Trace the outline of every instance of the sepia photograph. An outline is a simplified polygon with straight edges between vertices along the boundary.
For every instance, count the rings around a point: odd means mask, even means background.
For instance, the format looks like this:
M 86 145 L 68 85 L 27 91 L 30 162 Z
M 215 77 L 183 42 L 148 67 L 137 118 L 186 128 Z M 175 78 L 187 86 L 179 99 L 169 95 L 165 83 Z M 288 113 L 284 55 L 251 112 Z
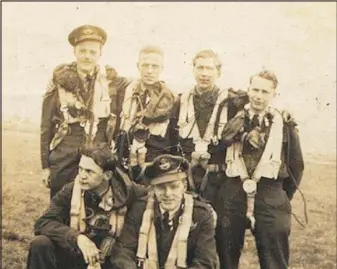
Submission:
M 335 2 L 2 2 L 2 247 L 1 268 L 6 269 L 323 269 L 336 269 L 336 7 Z

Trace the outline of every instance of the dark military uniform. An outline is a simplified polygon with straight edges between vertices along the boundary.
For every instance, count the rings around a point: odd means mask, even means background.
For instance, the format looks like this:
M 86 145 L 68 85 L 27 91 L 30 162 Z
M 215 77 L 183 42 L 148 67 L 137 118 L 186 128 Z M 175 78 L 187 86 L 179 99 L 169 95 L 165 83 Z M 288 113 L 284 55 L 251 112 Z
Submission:
M 36 222 L 34 227 L 36 236 L 31 243 L 27 264 L 27 269 L 82 269 L 87 268 L 81 252 L 76 243 L 77 237 L 81 232 L 70 227 L 70 217 L 71 202 L 74 185 L 74 181 L 65 185 L 62 190 L 57 193 L 52 199 L 49 209 Z M 121 173 L 115 173 L 114 177 L 119 178 L 119 181 L 111 179 L 111 184 L 113 185 L 114 201 L 114 206 L 112 210 L 116 210 L 124 206 L 129 207 L 133 201 L 147 193 L 144 187 L 135 184 L 129 181 L 121 179 Z M 111 212 L 106 212 L 98 206 L 101 200 L 98 195 L 90 191 L 85 191 L 84 196 L 85 209 L 88 217 L 93 212 L 94 216 L 99 213 L 109 215 Z M 92 229 L 87 227 L 85 234 L 99 247 L 103 239 L 102 234 L 93 233 Z M 108 260 L 103 266 L 103 268 L 111 268 Z
M 150 196 L 145 199 L 140 199 L 135 203 L 127 214 L 124 228 L 113 253 L 113 257 L 111 260 L 114 269 L 122 269 L 126 268 L 131 269 L 142 268 L 139 262 L 147 262 L 142 260 L 148 255 L 149 259 L 153 259 L 157 260 L 156 265 L 160 269 L 166 267 L 169 254 L 176 251 L 178 256 L 186 249 L 187 255 L 178 257 L 176 261 L 171 261 L 174 263 L 181 261 L 189 268 L 217 269 L 219 265 L 218 257 L 216 252 L 215 239 L 214 219 L 209 205 L 186 193 L 180 193 L 184 189 L 179 189 L 179 194 L 183 195 L 179 209 L 171 217 L 171 222 L 168 217 L 169 211 L 162 213 L 158 200 L 155 196 Z M 151 185 L 154 186 L 158 184 L 165 187 L 165 184 L 182 180 L 186 180 L 189 167 L 188 161 L 182 157 L 166 154 L 156 157 L 152 163 L 145 168 L 144 173 L 145 178 L 149 180 Z M 151 252 L 140 239 L 140 228 L 146 226 L 153 224 L 155 231 L 155 235 L 151 236 L 151 230 L 147 236 L 147 246 L 156 244 L 150 240 L 156 240 L 157 251 L 157 257 L 151 256 Z M 178 249 L 177 243 L 174 239 L 178 228 L 183 235 L 186 229 L 186 237 L 180 239 L 187 244 Z M 153 218 L 148 218 L 149 209 L 153 214 Z M 169 194 L 165 194 L 166 199 L 173 199 Z M 191 218 L 191 224 L 186 220 Z M 193 207 L 190 207 L 193 200 Z
M 193 226 L 190 231 L 188 238 L 187 255 L 187 262 L 188 268 L 213 269 L 218 268 L 218 260 L 216 251 L 214 238 L 215 234 L 212 214 L 208 206 L 202 202 L 194 199 L 193 216 Z M 124 229 L 118 241 L 118 246 L 115 254 L 112 259 L 113 269 L 137 269 L 136 253 L 138 242 L 139 232 L 146 203 L 146 199 L 136 201 L 129 212 L 128 212 Z M 171 244 L 177 227 L 181 211 L 178 211 L 173 220 L 173 231 L 164 228 L 162 217 L 158 204 L 156 202 L 154 212 L 154 218 L 157 235 L 157 240 L 159 263 L 160 268 L 163 268 L 170 249 Z
M 79 150 L 87 139 L 87 135 L 82 125 L 78 122 L 68 123 L 68 130 L 62 130 L 64 121 L 65 121 L 63 112 L 61 110 L 61 103 L 59 93 L 55 84 L 50 83 L 43 99 L 41 123 L 40 127 L 41 131 L 40 144 L 42 169 L 50 168 L 50 186 L 51 190 L 50 195 L 52 198 L 63 185 L 73 180 L 78 172 L 78 165 L 80 158 Z M 94 40 L 100 42 L 103 46 L 106 41 L 107 36 L 103 29 L 95 26 L 88 25 L 84 25 L 71 32 L 68 38 L 71 45 L 75 46 L 78 43 L 85 40 Z M 92 106 L 94 87 L 98 70 L 96 69 L 92 75 L 88 75 L 86 78 L 82 78 L 78 75 L 80 95 L 84 103 L 87 103 L 89 112 Z M 92 142 L 95 144 L 103 142 L 110 143 L 112 136 L 109 132 L 108 121 L 109 117 L 101 117 L 97 126 L 97 132 Z M 54 149 L 49 149 L 54 136 L 63 132 L 61 141 Z M 115 83 L 109 87 L 126 87 L 122 84 Z M 75 63 L 75 72 L 77 72 Z
M 192 170 L 194 186 L 195 191 L 201 195 L 205 199 L 211 202 L 212 206 L 215 207 L 215 200 L 217 192 L 222 182 L 225 178 L 225 161 L 226 147 L 221 140 L 208 145 L 208 153 L 210 154 L 210 158 L 208 164 L 216 168 L 209 171 L 207 176 L 205 176 L 205 169 L 200 166 L 193 167 Z M 201 94 L 194 90 L 193 99 L 193 104 L 195 112 L 195 119 L 191 119 L 197 125 L 201 137 L 203 137 L 216 104 L 220 89 L 215 86 L 213 90 Z M 179 134 L 179 128 L 177 125 L 181 108 L 181 103 L 178 99 L 173 109 L 173 114 L 170 127 L 171 133 L 171 144 L 175 146 L 175 155 L 182 155 L 191 162 L 191 154 L 195 149 L 195 145 L 191 136 L 182 138 Z M 220 100 L 221 102 L 216 113 L 216 118 L 215 125 L 212 127 L 214 136 L 217 136 L 221 114 L 222 111 L 226 106 L 227 110 L 227 119 L 231 118 L 247 103 L 248 99 L 246 93 L 242 91 L 235 92 L 231 89 L 228 89 L 228 95 L 224 100 Z
M 41 156 L 42 168 L 49 168 L 51 173 L 51 179 L 50 183 L 51 193 L 51 199 L 63 186 L 63 185 L 73 180 L 77 174 L 78 170 L 78 165 L 80 158 L 80 149 L 86 140 L 86 134 L 79 122 L 69 124 L 69 130 L 62 140 L 55 149 L 49 150 L 50 144 L 58 129 L 64 120 L 61 110 L 61 106 L 57 89 L 53 88 L 45 94 L 42 107 L 41 130 Z M 107 124 L 108 118 L 101 118 L 96 129 L 98 129 L 93 142 L 95 144 L 103 142 L 108 142 L 107 135 Z
M 112 111 L 116 111 L 117 118 L 116 139 L 116 145 L 117 155 L 120 162 L 124 167 L 128 167 L 127 169 L 134 180 L 143 184 L 146 184 L 141 175 L 142 165 L 130 166 L 130 148 L 136 132 L 137 130 L 134 126 L 128 130 L 123 130 L 121 127 L 121 116 L 123 104 L 125 100 L 125 89 L 130 82 L 122 77 L 117 77 L 111 85 L 124 85 L 118 90 L 117 88 L 112 94 Z M 149 91 L 156 91 L 158 95 L 165 92 L 167 95 L 171 95 L 172 100 L 174 100 L 171 90 L 167 88 L 163 82 L 158 82 L 153 85 L 151 89 L 139 90 L 140 86 L 139 84 L 136 89 L 137 93 L 133 92 L 132 94 L 132 98 L 137 98 L 138 102 L 137 107 L 137 112 L 145 111 L 142 121 L 145 127 L 152 123 L 162 123 L 169 119 L 171 112 L 168 104 L 167 106 L 168 112 L 164 115 L 150 115 L 146 114 L 146 110 L 151 102 L 150 94 Z M 168 154 L 172 152 L 173 148 L 171 140 L 170 122 L 164 135 L 159 135 L 148 133 L 144 134 L 145 147 L 147 150 L 145 158 L 145 162 L 148 163 L 152 161 L 157 156 L 161 154 Z M 166 98 L 158 98 L 158 105 Z
M 283 128 L 282 164 L 280 170 L 278 180 L 262 177 L 257 185 L 257 192 L 255 198 L 255 205 L 254 214 L 256 221 L 254 232 L 260 265 L 262 269 L 284 269 L 288 268 L 289 256 L 289 237 L 291 225 L 291 207 L 290 200 L 296 190 L 296 186 L 300 183 L 304 167 L 302 154 L 296 127 L 291 123 L 284 123 Z M 216 207 L 218 215 L 218 225 L 216 234 L 217 240 L 217 246 L 221 268 L 224 269 L 237 269 L 239 264 L 239 260 L 244 243 L 244 236 L 246 228 L 249 223 L 246 218 L 247 206 L 247 195 L 243 189 L 241 178 L 228 178 L 223 184 L 220 190 Z M 250 176 L 254 171 L 264 148 L 254 150 L 244 143 L 242 156 L 246 164 L 247 170 Z M 272 124 L 266 126 L 263 121 L 261 127 L 262 131 L 266 133 L 267 140 Z M 245 115 L 244 119 L 245 124 L 251 125 L 252 121 Z M 234 120 L 228 122 L 229 127 Z M 226 140 L 226 144 L 231 142 Z

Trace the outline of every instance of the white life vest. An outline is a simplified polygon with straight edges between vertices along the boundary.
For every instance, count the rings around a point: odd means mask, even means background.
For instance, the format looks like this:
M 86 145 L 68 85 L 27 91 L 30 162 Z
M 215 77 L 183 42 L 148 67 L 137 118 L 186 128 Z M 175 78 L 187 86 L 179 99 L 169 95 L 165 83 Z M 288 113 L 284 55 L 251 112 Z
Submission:
M 129 130 L 132 124 L 136 114 L 138 105 L 140 101 L 141 100 L 137 100 L 137 98 L 133 96 L 134 92 L 135 89 L 139 86 L 140 82 L 141 81 L 137 80 L 131 83 L 127 88 L 125 93 L 124 102 L 122 107 L 121 118 L 121 129 L 125 131 Z M 164 137 L 166 133 L 168 124 L 169 124 L 169 119 L 167 119 L 167 120 L 163 122 L 153 123 L 148 124 L 150 134 Z
M 83 233 L 86 229 L 86 224 L 83 220 L 86 216 L 84 196 L 84 192 L 80 186 L 78 177 L 76 177 L 75 180 L 72 195 L 71 201 L 70 218 L 70 227 Z M 110 233 L 117 238 L 121 233 L 122 229 L 124 226 L 125 216 L 127 209 L 126 205 L 123 207 L 110 213 L 109 212 L 110 217 L 109 220 L 111 227 Z M 102 202 L 99 205 L 102 209 L 110 211 L 112 207 L 110 208 L 105 208 Z M 105 195 L 111 195 L 111 188 L 110 191 Z M 102 201 L 104 200 L 103 196 Z
M 257 181 L 262 177 L 273 179 L 277 179 L 280 167 L 282 162 L 281 159 L 281 155 L 283 136 L 283 119 L 281 114 L 277 110 L 273 108 L 269 108 L 268 112 L 272 114 L 273 116 L 270 133 L 263 153 L 256 168 L 252 177 Z M 227 150 L 226 159 L 227 168 L 226 173 L 228 177 L 236 177 L 238 176 L 242 179 L 250 178 L 249 177 L 245 163 L 242 157 L 242 152 L 243 146 L 242 142 L 236 142 L 231 145 Z M 247 104 L 244 108 L 248 108 Z
M 201 138 L 200 132 L 196 123 L 195 112 L 193 101 L 193 96 L 194 88 L 188 92 L 182 95 L 181 98 L 179 118 L 178 120 L 179 134 L 182 139 L 192 138 L 195 145 L 195 152 L 206 153 L 208 149 L 208 145 L 211 143 L 212 139 L 220 139 L 222 130 L 227 121 L 227 105 L 222 111 L 219 119 L 218 128 L 218 133 L 214 134 L 214 127 L 216 123 L 216 119 L 219 106 L 222 101 L 227 97 L 228 93 L 227 89 L 219 91 L 217 99 L 210 119 L 205 132 L 204 136 Z

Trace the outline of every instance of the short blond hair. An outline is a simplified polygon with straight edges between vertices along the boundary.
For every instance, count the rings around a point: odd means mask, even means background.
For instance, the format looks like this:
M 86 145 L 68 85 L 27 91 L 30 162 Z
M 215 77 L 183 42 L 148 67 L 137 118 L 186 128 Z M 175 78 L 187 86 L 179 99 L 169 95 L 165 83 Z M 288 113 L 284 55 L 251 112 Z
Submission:
M 250 77 L 250 83 L 252 83 L 253 78 L 257 76 L 271 81 L 273 82 L 274 89 L 276 89 L 277 85 L 278 85 L 278 81 L 277 77 L 275 73 L 269 70 L 263 70 L 258 73 Z
M 158 54 L 163 57 L 164 55 L 163 50 L 158 46 L 151 45 L 147 45 L 147 46 L 142 47 L 139 53 L 139 57 L 141 54 L 154 53 Z
M 193 59 L 193 66 L 195 67 L 197 59 L 202 58 L 213 58 L 217 69 L 219 70 L 217 71 L 221 71 L 222 64 L 220 59 L 217 53 L 216 54 L 213 50 L 207 49 L 205 49 L 198 52 Z

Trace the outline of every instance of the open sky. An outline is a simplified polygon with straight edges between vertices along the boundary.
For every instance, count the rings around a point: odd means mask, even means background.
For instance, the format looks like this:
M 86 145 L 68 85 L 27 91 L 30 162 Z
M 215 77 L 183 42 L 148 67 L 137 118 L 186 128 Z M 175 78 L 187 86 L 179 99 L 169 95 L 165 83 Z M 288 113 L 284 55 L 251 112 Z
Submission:
M 302 140 L 303 149 L 308 152 L 335 153 L 336 149 L 336 3 L 314 3 L 310 2 L 296 3 L 240 3 L 236 2 L 212 3 L 164 3 L 137 2 L 133 3 L 2 3 L 2 73 L 3 119 L 15 115 L 36 121 L 40 119 L 41 97 L 53 69 L 57 64 L 73 61 L 72 48 L 66 39 L 70 31 L 81 24 L 93 24 L 104 28 L 108 34 L 108 40 L 103 52 L 102 64 L 108 63 L 116 68 L 121 75 L 137 77 L 136 61 L 139 49 L 145 44 L 154 44 L 162 47 L 165 54 L 165 66 L 163 77 L 175 92 L 183 92 L 192 86 L 194 82 L 191 62 L 194 55 L 199 49 L 210 48 L 219 54 L 223 63 L 222 75 L 217 84 L 222 87 L 246 88 L 251 75 L 263 68 L 273 69 L 279 78 L 278 94 L 274 105 L 288 109 L 298 119 Z

